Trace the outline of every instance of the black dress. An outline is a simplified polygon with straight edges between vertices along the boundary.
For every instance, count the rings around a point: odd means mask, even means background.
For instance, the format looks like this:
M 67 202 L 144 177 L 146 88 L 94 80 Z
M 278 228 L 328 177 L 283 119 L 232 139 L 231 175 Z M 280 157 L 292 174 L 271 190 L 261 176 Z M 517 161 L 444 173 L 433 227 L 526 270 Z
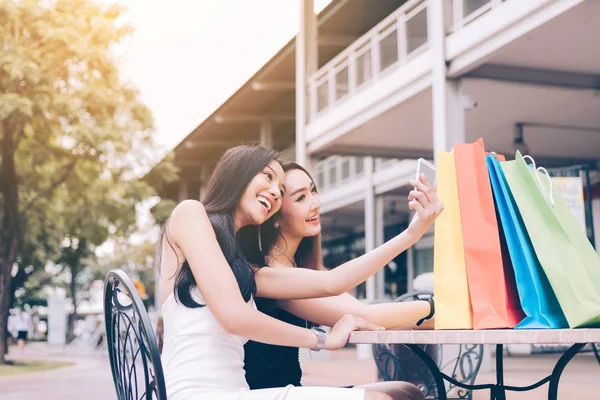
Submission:
M 245 351 L 245 363 L 244 367 L 246 375 L 246 379 L 250 389 L 262 389 L 269 388 L 284 387 L 288 385 L 301 386 L 302 373 L 299 361 L 299 349 L 295 347 L 280 346 L 248 341 L 244 347 Z M 256 299 L 257 306 L 260 311 L 272 317 L 291 324 L 301 327 L 307 327 L 306 321 L 287 312 L 277 307 L 274 300 L 260 299 Z

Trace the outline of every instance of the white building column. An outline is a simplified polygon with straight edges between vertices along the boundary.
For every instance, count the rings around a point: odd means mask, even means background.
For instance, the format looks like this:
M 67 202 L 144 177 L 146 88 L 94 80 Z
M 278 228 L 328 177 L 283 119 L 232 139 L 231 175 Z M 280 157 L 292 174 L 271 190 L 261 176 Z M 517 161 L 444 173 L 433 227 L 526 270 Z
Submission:
M 369 252 L 375 248 L 375 201 L 373 177 L 374 165 L 373 157 L 364 157 L 364 164 L 365 190 L 365 230 L 365 252 Z M 366 302 L 371 303 L 375 301 L 376 279 L 373 275 L 366 281 Z M 357 359 L 368 359 L 372 358 L 372 346 L 367 344 L 357 344 Z
M 307 93 L 307 78 L 315 72 L 318 64 L 317 59 L 317 21 L 314 9 L 314 0 L 299 0 L 300 6 L 300 20 L 299 31 L 296 37 L 296 147 L 296 162 L 306 167 L 308 159 L 306 152 L 306 148 L 305 127 L 307 123 L 308 98 Z
M 413 290 L 413 281 L 415 277 L 415 269 L 414 250 L 414 246 L 412 246 L 407 249 L 407 292 L 409 292 Z
M 437 164 L 437 151 L 449 151 L 454 145 L 465 141 L 464 109 L 462 105 L 462 97 L 460 87 L 460 81 L 455 81 L 447 78 L 447 73 L 445 49 L 446 32 L 445 23 L 445 12 L 451 11 L 443 9 L 450 3 L 437 0 L 429 0 L 428 9 L 428 28 L 429 44 L 432 54 L 432 94 L 434 158 Z
M 364 160 L 365 193 L 365 208 L 364 212 L 365 222 L 365 253 L 375 249 L 375 237 L 376 233 L 375 222 L 375 199 L 373 177 L 373 172 L 374 166 L 373 157 L 365 157 Z M 366 281 L 366 300 L 370 303 L 374 301 L 376 297 L 376 278 L 373 276 Z
M 272 122 L 270 121 L 263 121 L 260 125 L 260 144 L 265 147 L 269 148 L 273 148 L 273 143 Z
M 385 213 L 385 200 L 383 196 L 378 196 L 375 200 L 375 248 L 383 244 L 385 240 L 385 221 L 384 217 Z M 375 300 L 383 300 L 385 296 L 385 270 L 387 267 L 380 271 L 375 275 L 376 285 L 376 289 Z

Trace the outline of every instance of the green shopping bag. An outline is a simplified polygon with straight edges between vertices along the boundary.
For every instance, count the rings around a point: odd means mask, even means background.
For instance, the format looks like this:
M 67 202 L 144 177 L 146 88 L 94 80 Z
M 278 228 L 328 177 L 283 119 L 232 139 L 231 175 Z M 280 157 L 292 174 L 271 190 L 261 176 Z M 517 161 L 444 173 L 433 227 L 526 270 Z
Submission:
M 600 326 L 600 258 L 593 248 L 558 191 L 551 187 L 551 182 L 548 176 L 528 166 L 519 152 L 517 152 L 515 161 L 501 163 L 507 181 L 519 210 L 537 256 L 571 328 L 579 327 Z

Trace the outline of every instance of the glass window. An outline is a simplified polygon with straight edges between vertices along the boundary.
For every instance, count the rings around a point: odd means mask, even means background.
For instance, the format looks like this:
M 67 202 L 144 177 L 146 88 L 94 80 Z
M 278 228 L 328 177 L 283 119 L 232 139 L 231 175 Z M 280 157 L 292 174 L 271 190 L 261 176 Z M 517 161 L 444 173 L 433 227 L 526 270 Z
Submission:
M 329 102 L 328 95 L 328 80 L 324 80 L 317 88 L 317 112 L 319 112 L 327 108 Z
M 380 48 L 380 70 L 383 71 L 393 65 L 398 61 L 398 45 L 397 30 L 393 30 L 380 40 L 379 44 Z
M 350 160 L 349 158 L 345 158 L 342 162 L 342 180 L 345 180 L 349 178 L 350 176 Z
M 364 172 L 364 158 L 360 157 L 357 157 L 356 160 L 356 172 L 358 176 Z
M 429 272 L 433 272 L 433 266 L 434 258 L 433 256 L 434 252 L 433 247 L 427 248 L 415 249 L 414 253 L 415 271 L 414 277 L 416 277 L 421 274 Z
M 349 77 L 348 66 L 345 67 L 338 71 L 335 77 L 336 96 L 336 100 L 341 99 L 349 93 Z
M 427 7 L 422 10 L 414 15 L 411 19 L 406 22 L 407 46 L 407 53 L 409 54 L 420 47 L 426 43 L 428 39 L 427 32 Z
M 372 75 L 371 56 L 371 50 L 369 49 L 363 53 L 356 58 L 356 86 L 358 87 L 366 82 L 371 79 Z
M 476 11 L 483 6 L 491 2 L 489 1 L 491 0 L 463 0 L 463 7 L 464 13 L 463 17 L 465 17 Z

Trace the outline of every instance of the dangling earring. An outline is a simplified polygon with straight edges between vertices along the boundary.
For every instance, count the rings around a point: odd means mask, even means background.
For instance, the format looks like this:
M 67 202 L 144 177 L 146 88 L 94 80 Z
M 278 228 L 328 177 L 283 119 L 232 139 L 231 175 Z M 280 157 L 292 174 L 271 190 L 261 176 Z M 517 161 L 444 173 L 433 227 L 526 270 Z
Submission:
M 258 225 L 258 241 L 259 249 L 261 252 L 263 251 L 262 246 L 261 231 L 261 227 L 262 226 Z
M 278 229 L 280 225 L 279 224 L 278 222 L 274 222 L 273 226 L 274 226 L 275 229 Z

